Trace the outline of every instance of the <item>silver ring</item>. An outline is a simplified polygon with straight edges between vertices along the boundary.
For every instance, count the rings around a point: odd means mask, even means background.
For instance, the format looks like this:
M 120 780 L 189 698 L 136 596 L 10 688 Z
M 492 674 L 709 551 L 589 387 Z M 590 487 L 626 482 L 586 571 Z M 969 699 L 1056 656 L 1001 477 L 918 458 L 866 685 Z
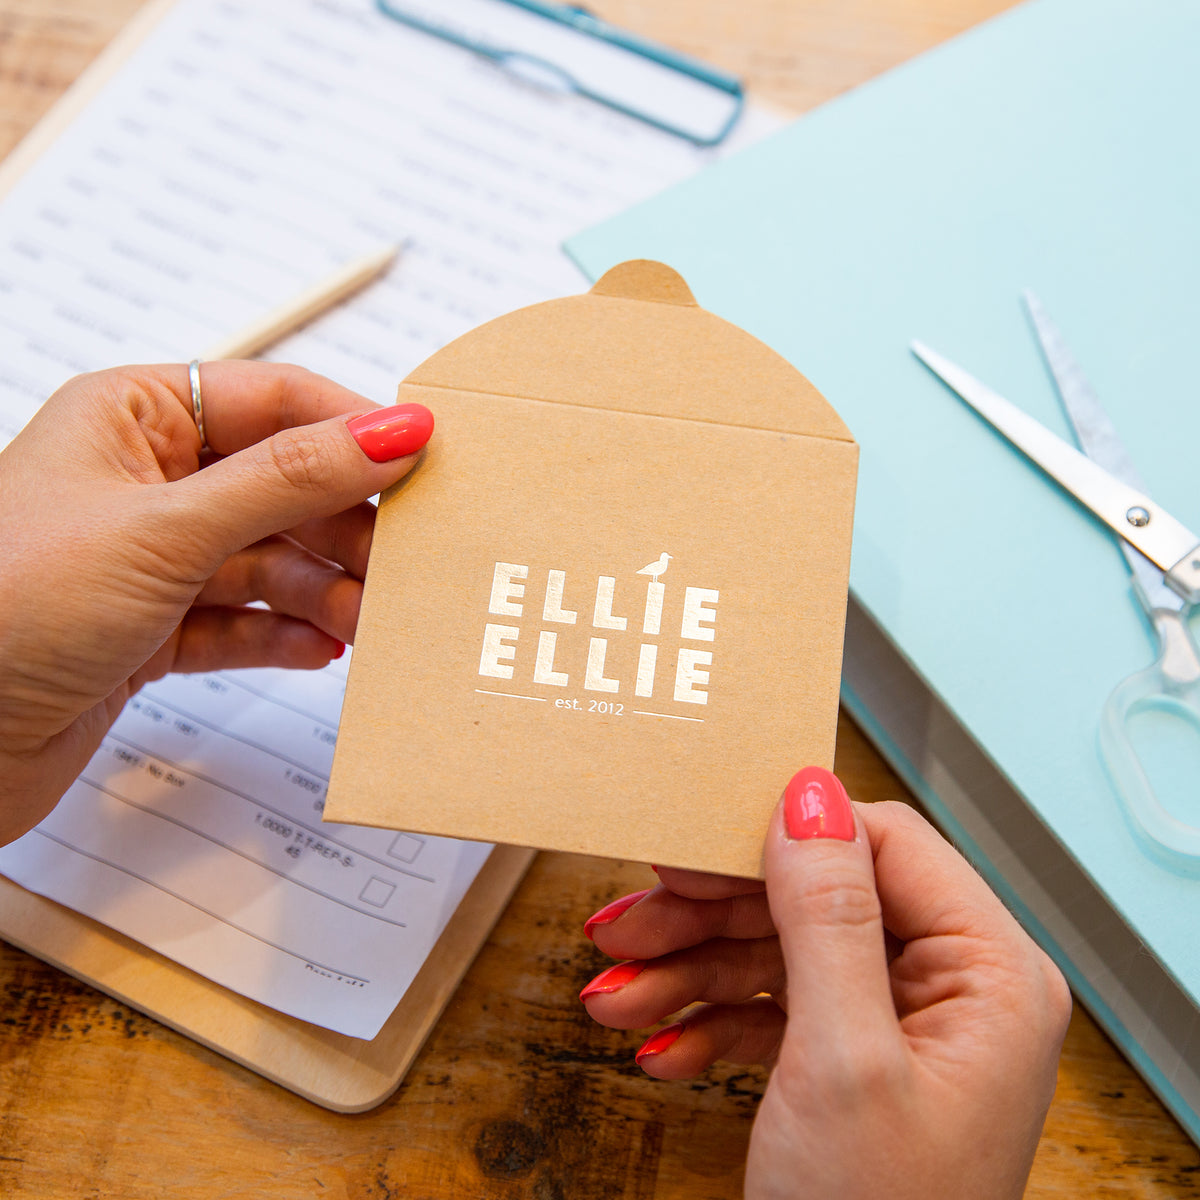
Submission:
M 200 448 L 202 452 L 209 448 L 206 436 L 202 404 L 200 373 L 200 360 L 192 360 L 189 364 L 188 369 L 194 420 L 200 437 Z

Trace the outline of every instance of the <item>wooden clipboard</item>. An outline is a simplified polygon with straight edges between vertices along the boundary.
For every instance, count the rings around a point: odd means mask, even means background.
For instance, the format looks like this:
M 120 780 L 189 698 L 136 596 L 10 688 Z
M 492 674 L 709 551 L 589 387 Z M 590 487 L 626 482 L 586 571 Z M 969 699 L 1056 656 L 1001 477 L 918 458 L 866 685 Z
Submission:
M 319 1105 L 339 1112 L 360 1112 L 378 1105 L 395 1090 L 535 857 L 535 850 L 498 845 L 491 853 L 405 995 L 378 1035 L 369 1041 L 338 1034 L 265 1007 L 212 982 L 103 925 L 0 877 L 0 937 L 244 1066 Z M 98 94 L 174 4 L 176 0 L 151 0 L 0 165 L 0 199 Z

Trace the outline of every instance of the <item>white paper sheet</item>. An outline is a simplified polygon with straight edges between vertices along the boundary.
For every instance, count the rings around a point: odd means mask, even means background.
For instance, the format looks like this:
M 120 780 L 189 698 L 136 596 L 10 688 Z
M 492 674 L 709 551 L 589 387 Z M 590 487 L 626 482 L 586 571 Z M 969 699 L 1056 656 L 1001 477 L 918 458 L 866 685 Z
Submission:
M 8 441 L 49 393 L 75 373 L 120 363 L 188 360 L 357 255 L 403 240 L 399 265 L 365 294 L 274 349 L 267 357 L 302 363 L 386 404 L 402 376 L 446 341 L 509 309 L 582 289 L 582 278 L 558 249 L 563 238 L 691 173 L 712 155 L 589 101 L 537 92 L 462 50 L 389 21 L 363 0 L 181 0 L 102 94 L 20 181 L 0 209 L 0 446 Z M 397 1003 L 485 858 L 489 847 L 319 822 L 345 680 L 345 662 L 312 674 L 258 671 L 170 678 L 147 688 L 124 713 L 79 782 L 42 826 L 0 852 L 1 872 L 262 1003 L 353 1036 L 373 1037 Z M 756 113 L 745 123 L 744 140 L 775 124 Z

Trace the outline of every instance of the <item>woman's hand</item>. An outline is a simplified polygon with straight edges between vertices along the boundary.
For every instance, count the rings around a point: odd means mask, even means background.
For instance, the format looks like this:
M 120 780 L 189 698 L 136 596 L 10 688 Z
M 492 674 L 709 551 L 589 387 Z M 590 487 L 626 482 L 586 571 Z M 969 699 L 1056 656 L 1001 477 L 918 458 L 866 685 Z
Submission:
M 599 949 L 626 961 L 598 977 L 582 994 L 590 1015 L 613 1028 L 645 1028 L 697 1000 L 703 1004 L 649 1039 L 637 1055 L 644 1070 L 663 1080 L 691 1077 L 718 1059 L 775 1064 L 754 1125 L 745 1191 L 752 1198 L 970 1197 L 974 1200 L 1021 1196 L 1055 1083 L 1057 1058 L 1071 1009 L 1063 978 L 964 860 L 915 811 L 896 803 L 852 806 L 834 775 L 811 767 L 793 778 L 772 820 L 765 852 L 766 884 L 662 869 L 660 887 L 610 905 L 589 920 L 588 929 Z
M 432 431 L 432 416 L 419 405 L 380 410 L 360 396 L 299 368 L 252 362 L 210 362 L 201 367 L 206 449 L 194 423 L 187 367 L 179 365 L 110 370 L 73 379 L 48 401 L 0 458 L 0 844 L 26 831 L 44 817 L 86 764 L 126 701 L 142 684 L 170 672 L 253 666 L 321 667 L 340 654 L 355 630 L 374 518 L 368 498 L 402 478 Z

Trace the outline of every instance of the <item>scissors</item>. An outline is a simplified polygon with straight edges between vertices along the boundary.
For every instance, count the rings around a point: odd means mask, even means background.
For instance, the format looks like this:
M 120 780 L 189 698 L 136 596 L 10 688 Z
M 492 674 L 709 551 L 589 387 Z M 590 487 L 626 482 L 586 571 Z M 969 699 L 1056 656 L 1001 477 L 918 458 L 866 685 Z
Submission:
M 1027 414 L 928 346 L 914 340 L 910 347 L 917 358 L 1034 463 L 1115 532 L 1129 568 L 1132 587 L 1159 640 L 1157 661 L 1120 682 L 1104 704 L 1100 721 L 1100 751 L 1115 788 L 1138 827 L 1174 861 L 1184 860 L 1194 870 L 1200 868 L 1200 828 L 1179 819 L 1159 801 L 1130 736 L 1130 721 L 1140 713 L 1158 711 L 1181 717 L 1200 732 L 1200 656 L 1185 619 L 1189 610 L 1200 601 L 1200 538 L 1146 496 L 1143 484 L 1113 426 L 1061 336 L 1032 292 L 1023 296 L 1037 339 L 1083 453 L 1060 439 Z

